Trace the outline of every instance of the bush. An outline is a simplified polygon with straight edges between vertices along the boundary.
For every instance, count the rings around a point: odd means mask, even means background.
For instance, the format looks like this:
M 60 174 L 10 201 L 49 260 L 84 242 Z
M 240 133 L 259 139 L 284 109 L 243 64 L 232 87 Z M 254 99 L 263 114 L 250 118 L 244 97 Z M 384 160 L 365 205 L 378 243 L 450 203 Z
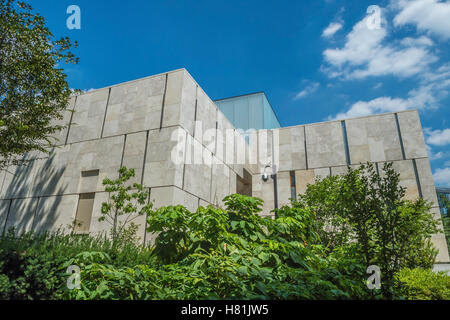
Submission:
M 149 263 L 150 259 L 149 250 L 136 245 L 131 242 L 124 242 L 119 246 L 114 246 L 111 241 L 101 236 L 96 237 L 84 235 L 67 235 L 57 232 L 53 234 L 40 234 L 26 233 L 16 237 L 12 228 L 8 233 L 0 237 L 0 299 L 62 299 L 67 278 L 63 265 L 79 253 L 86 252 L 101 251 L 109 255 L 116 266 L 133 266 L 138 263 Z
M 405 199 L 405 189 L 399 185 L 399 174 L 394 171 L 391 163 L 385 163 L 382 169 L 382 175 L 377 172 L 372 164 L 362 165 L 356 170 L 348 168 L 348 174 L 328 177 L 308 186 L 305 194 L 300 196 L 298 201 L 293 203 L 294 207 L 309 209 L 314 212 L 317 220 L 315 227 L 323 245 L 332 251 L 354 243 L 354 252 L 358 254 L 357 260 L 367 268 L 371 265 L 376 265 L 380 267 L 382 276 L 382 284 L 381 289 L 385 298 L 391 298 L 394 278 L 395 273 L 406 267 L 420 267 L 429 268 L 433 265 L 437 252 L 431 242 L 431 236 L 437 232 L 437 222 L 430 212 L 431 204 L 421 199 L 410 201 Z
M 444 272 L 436 273 L 429 269 L 414 268 L 416 269 L 403 268 L 396 276 L 396 292 L 399 296 L 409 300 L 450 300 L 450 277 Z
M 192 212 L 181 206 L 164 207 L 152 212 L 148 219 L 149 232 L 158 233 L 152 253 L 155 263 L 118 268 L 112 264 L 108 255 L 92 254 L 81 254 L 67 263 L 81 266 L 81 288 L 69 291 L 66 297 L 72 299 L 260 299 L 343 299 L 368 297 L 363 266 L 336 253 L 329 257 L 323 246 L 314 244 L 317 240 L 314 228 L 315 219 L 313 213 L 306 209 L 286 207 L 277 210 L 277 219 L 263 218 L 257 214 L 261 209 L 262 200 L 239 195 L 232 195 L 225 198 L 226 210 L 209 207 Z

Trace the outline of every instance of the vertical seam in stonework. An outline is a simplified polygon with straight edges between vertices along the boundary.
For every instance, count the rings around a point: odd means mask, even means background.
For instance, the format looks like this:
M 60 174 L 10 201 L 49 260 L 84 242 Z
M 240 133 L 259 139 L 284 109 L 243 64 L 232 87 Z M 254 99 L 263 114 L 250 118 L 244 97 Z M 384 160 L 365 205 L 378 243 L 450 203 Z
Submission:
M 111 88 L 109 88 L 107 100 L 107 103 L 106 104 L 104 117 L 102 125 L 101 134 L 100 138 L 103 138 L 104 128 L 106 120 L 106 119 L 108 108 L 111 92 Z
M 218 127 L 218 123 L 217 119 L 218 115 L 218 110 L 216 107 L 216 115 L 215 119 L 216 117 L 215 126 L 215 135 L 214 140 L 215 138 L 214 150 L 213 154 L 216 155 L 217 155 L 217 143 Z
M 186 136 L 185 140 L 184 157 L 183 169 L 182 184 L 182 190 L 184 190 L 185 175 L 186 169 L 186 162 L 187 152 L 187 148 L 188 134 L 190 134 L 186 131 L 185 137 Z M 189 154 L 192 156 L 192 153 Z M 192 152 L 192 149 L 191 150 Z M 192 161 L 192 158 L 191 159 Z
M 406 157 L 404 147 L 401 131 L 398 118 L 398 114 L 396 112 L 394 115 L 396 123 L 398 135 L 400 143 L 402 154 L 403 160 L 406 160 Z
M 333 168 L 329 167 L 329 175 L 332 176 L 332 169 Z
M 4 234 L 6 230 L 5 231 L 8 220 L 13 199 L 11 199 L 10 201 L 9 199 L 9 204 L 6 217 L 2 230 L 2 234 Z
M 341 123 L 342 130 L 344 143 L 345 153 L 346 161 L 347 165 L 349 165 L 351 164 L 350 153 L 349 148 L 347 131 L 346 124 L 345 120 L 342 120 Z
M 164 112 L 166 99 L 167 86 L 168 82 L 168 75 L 166 72 L 165 83 L 163 98 L 161 112 L 160 126 L 160 130 L 162 129 L 163 123 Z
M 423 195 L 420 181 L 419 177 L 418 172 L 416 161 L 416 159 L 412 159 L 413 166 L 415 175 L 416 181 L 417 186 L 420 199 L 421 198 L 423 198 Z
M 378 162 L 375 162 L 376 170 L 377 174 L 379 175 L 379 167 Z
M 141 183 L 143 186 L 144 182 L 144 176 L 146 164 L 146 161 L 148 148 L 149 130 L 147 130 L 146 134 L 146 138 L 144 152 L 143 162 L 141 178 Z
M 194 116 L 194 124 L 193 133 L 193 137 L 195 137 L 196 127 L 197 114 L 198 102 L 198 84 L 196 87 L 195 107 Z
M 75 96 L 74 106 L 71 112 L 71 114 L 70 118 L 67 132 L 65 141 L 65 145 L 67 145 L 70 131 L 71 126 L 73 118 L 73 114 L 74 114 L 77 101 L 78 96 Z
M 126 146 L 127 138 L 127 134 L 125 134 L 124 137 L 124 143 L 122 153 L 121 159 L 121 163 L 120 167 L 124 166 L 123 165 L 124 155 Z
M 305 154 L 305 158 L 306 170 L 308 170 L 308 160 L 307 149 L 306 132 L 306 126 L 304 126 L 304 144 Z
M 147 219 L 145 219 L 144 231 L 143 244 L 145 248 L 146 244 L 147 232 L 147 228 L 148 222 L 147 224 Z M 149 192 L 148 197 L 148 203 L 152 202 L 151 201 L 151 188 L 149 188 L 148 191 Z

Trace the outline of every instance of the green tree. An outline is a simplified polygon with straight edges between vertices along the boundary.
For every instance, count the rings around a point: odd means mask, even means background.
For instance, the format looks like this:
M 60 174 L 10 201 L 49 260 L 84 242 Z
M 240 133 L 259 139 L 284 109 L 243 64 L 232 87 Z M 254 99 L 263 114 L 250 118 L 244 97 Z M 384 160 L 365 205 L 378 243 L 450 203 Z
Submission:
M 44 18 L 32 10 L 31 6 L 23 2 L 15 0 L 0 0 L 0 170 L 9 164 L 22 164 L 26 162 L 20 158 L 25 152 L 36 151 L 47 152 L 52 145 L 51 135 L 64 127 L 53 123 L 52 119 L 62 119 L 62 113 L 67 107 L 71 91 L 66 81 L 66 76 L 62 69 L 57 67 L 61 63 L 78 63 L 78 59 L 70 52 L 70 48 L 74 46 L 67 37 L 55 41 L 53 35 L 46 26 Z
M 105 187 L 105 191 L 109 193 L 109 197 L 107 202 L 103 202 L 101 210 L 102 215 L 98 220 L 108 222 L 111 226 L 111 232 L 114 244 L 125 235 L 128 235 L 128 238 L 132 237 L 133 231 L 136 231 L 136 225 L 133 224 L 133 221 L 140 216 L 149 214 L 153 204 L 149 200 L 149 193 L 145 190 L 141 184 L 135 183 L 131 185 L 127 182 L 136 175 L 134 169 L 128 169 L 122 166 L 119 170 L 119 178 L 114 180 L 106 178 L 102 181 Z
M 317 231 L 324 245 L 332 251 L 346 246 L 350 243 L 355 243 L 357 252 L 366 266 L 373 265 L 379 265 L 382 273 L 382 291 L 385 297 L 391 298 L 395 273 L 406 267 L 431 267 L 437 254 L 431 243 L 431 235 L 437 232 L 437 222 L 430 213 L 431 205 L 422 199 L 411 201 L 405 199 L 405 188 L 400 186 L 399 175 L 393 168 L 391 163 L 386 163 L 382 168 L 383 175 L 378 174 L 372 164 L 362 165 L 359 169 L 355 170 L 348 168 L 348 173 L 344 175 L 328 177 L 309 186 L 305 194 L 299 196 L 299 201 L 294 203 L 294 206 L 309 208 L 315 211 L 318 222 Z

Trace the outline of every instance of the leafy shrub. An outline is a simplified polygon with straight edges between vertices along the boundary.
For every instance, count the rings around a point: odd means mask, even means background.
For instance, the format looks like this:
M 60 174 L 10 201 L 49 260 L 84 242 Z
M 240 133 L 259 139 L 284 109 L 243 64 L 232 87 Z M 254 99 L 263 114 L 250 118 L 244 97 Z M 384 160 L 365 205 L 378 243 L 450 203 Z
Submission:
M 67 278 L 61 266 L 78 254 L 85 252 L 98 251 L 108 254 L 116 266 L 133 266 L 139 263 L 150 263 L 151 260 L 149 250 L 129 242 L 124 242 L 115 247 L 110 240 L 100 236 L 96 237 L 84 235 L 67 235 L 57 232 L 53 234 L 40 234 L 26 233 L 20 236 L 16 236 L 12 228 L 8 233 L 0 237 L 0 299 L 58 299 L 62 298 Z
M 409 300 L 450 300 L 450 277 L 444 272 L 436 273 L 429 269 L 414 268 L 416 269 L 403 268 L 396 276 L 396 291 L 399 296 Z
M 369 293 L 365 286 L 364 269 L 361 265 L 336 254 L 328 258 L 324 247 L 314 244 L 316 237 L 313 225 L 315 221 L 313 213 L 306 209 L 286 207 L 277 210 L 277 219 L 263 218 L 256 214 L 261 211 L 262 200 L 241 195 L 232 195 L 225 198 L 226 211 L 211 206 L 192 212 L 181 206 L 164 207 L 152 212 L 148 219 L 149 231 L 158 234 L 152 253 L 155 264 L 118 268 L 111 264 L 108 256 L 93 255 L 96 260 L 86 260 L 88 256 L 81 254 L 68 263 L 81 265 L 81 288 L 69 291 L 67 297 L 73 299 L 258 299 L 342 299 L 367 297 Z
M 385 163 L 382 169 L 383 175 L 379 175 L 372 164 L 363 165 L 357 170 L 348 167 L 348 174 L 329 177 L 308 186 L 305 194 L 300 196 L 298 201 L 294 202 L 292 206 L 311 210 L 315 213 L 317 221 L 316 228 L 323 245 L 333 250 L 348 246 L 351 243 L 355 243 L 354 248 L 359 256 L 358 261 L 366 266 L 377 265 L 381 268 L 383 295 L 387 298 L 392 297 L 392 289 L 395 273 L 405 267 L 419 267 L 429 268 L 433 265 L 437 252 L 431 242 L 431 236 L 437 232 L 437 222 L 430 212 L 431 204 L 421 199 L 411 201 L 404 199 L 406 189 L 399 185 L 399 174 L 394 171 L 391 163 Z

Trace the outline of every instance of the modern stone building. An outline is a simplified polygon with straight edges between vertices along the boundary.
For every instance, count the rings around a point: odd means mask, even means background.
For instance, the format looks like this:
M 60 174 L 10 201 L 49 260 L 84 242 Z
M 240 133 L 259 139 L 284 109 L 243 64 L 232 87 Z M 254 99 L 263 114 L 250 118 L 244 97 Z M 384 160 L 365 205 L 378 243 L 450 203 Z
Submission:
M 406 197 L 410 199 L 421 197 L 434 202 L 433 214 L 440 220 L 439 207 L 419 117 L 416 110 L 337 121 L 333 121 L 282 128 L 265 95 L 261 93 L 231 98 L 213 102 L 184 68 L 174 71 L 89 92 L 71 98 L 69 111 L 60 123 L 69 126 L 54 137 L 58 141 L 50 156 L 26 155 L 31 161 L 27 167 L 9 167 L 7 171 L 0 172 L 0 233 L 14 226 L 18 232 L 33 230 L 39 231 L 73 227 L 73 220 L 80 222 L 74 231 L 95 233 L 107 231 L 111 226 L 99 220 L 101 204 L 109 199 L 101 182 L 105 177 L 116 178 L 120 167 L 135 168 L 136 174 L 134 180 L 150 190 L 150 198 L 156 207 L 180 204 L 191 210 L 210 204 L 220 207 L 226 194 L 238 193 L 260 197 L 265 201 L 263 215 L 271 215 L 271 210 L 289 203 L 289 199 L 305 191 L 307 184 L 314 183 L 315 178 L 346 172 L 348 166 L 357 166 L 368 161 L 376 164 L 380 171 L 383 162 L 393 162 L 407 191 Z M 439 251 L 438 262 L 450 262 L 444 235 L 440 233 L 432 238 Z M 136 221 L 140 224 L 139 236 L 147 243 L 152 237 L 145 233 L 145 218 L 140 216 Z M 262 179 L 265 171 L 269 179 Z

